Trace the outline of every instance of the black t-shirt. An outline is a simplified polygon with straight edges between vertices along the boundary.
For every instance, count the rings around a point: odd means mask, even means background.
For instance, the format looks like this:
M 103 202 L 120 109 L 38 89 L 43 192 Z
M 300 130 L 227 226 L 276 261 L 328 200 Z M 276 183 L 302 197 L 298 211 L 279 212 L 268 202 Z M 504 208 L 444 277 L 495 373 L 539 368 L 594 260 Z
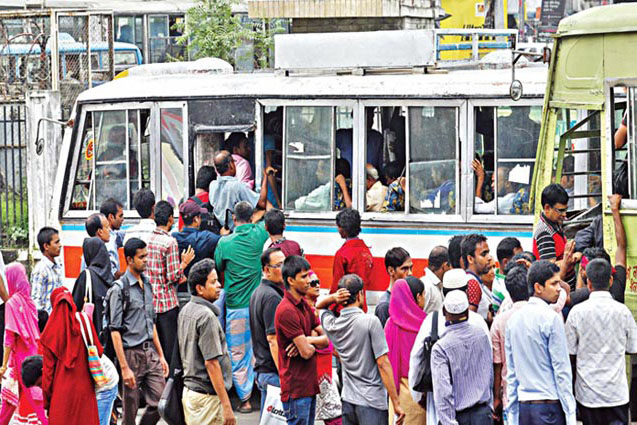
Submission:
M 619 302 L 624 303 L 625 299 L 626 278 L 626 268 L 621 265 L 617 265 L 613 274 L 613 283 L 609 291 L 614 299 Z M 588 299 L 590 295 L 590 291 L 587 287 L 583 287 L 571 292 L 571 307 L 572 307 Z
M 272 357 L 267 339 L 267 335 L 275 335 L 275 313 L 278 306 L 283 297 L 283 288 L 268 280 L 262 279 L 261 283 L 251 295 L 249 308 L 251 337 L 255 361 L 255 371 L 262 373 L 278 373 L 276 366 Z

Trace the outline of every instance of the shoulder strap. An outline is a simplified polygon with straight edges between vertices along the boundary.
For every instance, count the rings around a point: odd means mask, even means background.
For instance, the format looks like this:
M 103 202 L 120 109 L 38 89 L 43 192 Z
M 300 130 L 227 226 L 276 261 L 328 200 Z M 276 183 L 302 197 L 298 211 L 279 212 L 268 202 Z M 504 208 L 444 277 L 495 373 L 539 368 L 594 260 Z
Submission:
M 94 345 L 92 333 L 90 331 L 90 324 L 85 314 L 83 313 L 76 312 L 76 318 L 79 323 L 83 340 L 88 350 L 89 346 Z M 85 330 L 85 325 L 86 327 L 86 333 Z M 84 319 L 84 324 L 82 319 Z M 90 344 L 88 343 L 90 339 Z M 87 337 L 87 333 L 88 335 L 88 340 Z
M 438 311 L 434 311 L 432 320 L 431 339 L 432 343 L 433 343 L 439 339 L 438 330 Z
M 89 268 L 85 269 L 86 276 L 85 277 L 85 291 L 84 302 L 93 303 L 92 290 L 92 277 Z
M 203 206 L 204 204 L 202 200 L 196 196 L 193 196 L 188 199 L 191 200 L 198 204 L 199 206 Z

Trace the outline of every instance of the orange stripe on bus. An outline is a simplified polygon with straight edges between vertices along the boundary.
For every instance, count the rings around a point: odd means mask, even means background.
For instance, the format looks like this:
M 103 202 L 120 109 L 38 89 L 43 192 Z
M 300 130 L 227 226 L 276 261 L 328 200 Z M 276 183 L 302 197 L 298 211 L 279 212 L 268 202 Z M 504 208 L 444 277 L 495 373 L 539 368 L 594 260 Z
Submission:
M 327 289 L 331 288 L 332 278 L 333 256 L 305 254 L 307 259 L 318 276 L 321 282 L 321 287 Z M 82 257 L 82 248 L 74 246 L 64 246 L 65 277 L 70 278 L 77 278 L 80 272 Z M 383 291 L 387 289 L 389 282 L 389 277 L 386 271 L 383 257 L 373 257 L 373 268 L 372 281 L 367 290 L 378 291 Z M 413 274 L 419 277 L 424 275 L 424 270 L 427 265 L 427 259 L 413 259 Z M 123 251 L 123 247 L 119 249 L 120 269 L 123 273 L 126 267 L 126 263 Z

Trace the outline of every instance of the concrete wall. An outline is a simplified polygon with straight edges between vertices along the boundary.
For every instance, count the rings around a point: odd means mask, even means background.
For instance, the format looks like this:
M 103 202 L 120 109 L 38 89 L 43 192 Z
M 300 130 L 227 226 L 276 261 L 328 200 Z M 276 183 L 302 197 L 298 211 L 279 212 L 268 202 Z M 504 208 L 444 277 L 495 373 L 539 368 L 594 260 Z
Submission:
M 431 0 L 248 0 L 248 12 L 250 17 L 257 18 L 313 18 L 374 17 L 426 17 L 431 5 Z
M 410 29 L 431 29 L 435 26 L 433 19 L 412 18 L 401 18 L 386 17 L 382 18 L 301 18 L 293 19 L 291 29 L 291 33 L 308 33 L 331 32 L 353 32 Z

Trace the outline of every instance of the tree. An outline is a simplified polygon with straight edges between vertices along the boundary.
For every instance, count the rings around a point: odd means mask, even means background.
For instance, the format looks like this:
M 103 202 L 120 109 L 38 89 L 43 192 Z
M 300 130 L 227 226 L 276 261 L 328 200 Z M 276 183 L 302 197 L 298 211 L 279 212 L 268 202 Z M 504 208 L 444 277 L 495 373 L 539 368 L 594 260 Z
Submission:
M 222 59 L 236 66 L 236 50 L 243 45 L 252 45 L 253 49 L 247 49 L 252 56 L 256 68 L 264 68 L 268 67 L 273 46 L 273 35 L 284 30 L 278 21 L 250 20 L 244 24 L 238 16 L 232 14 L 232 6 L 237 4 L 237 0 L 200 0 L 197 5 L 187 11 L 185 22 L 175 24 L 174 28 L 183 33 L 176 41 L 182 45 L 186 45 L 192 58 L 214 57 Z

